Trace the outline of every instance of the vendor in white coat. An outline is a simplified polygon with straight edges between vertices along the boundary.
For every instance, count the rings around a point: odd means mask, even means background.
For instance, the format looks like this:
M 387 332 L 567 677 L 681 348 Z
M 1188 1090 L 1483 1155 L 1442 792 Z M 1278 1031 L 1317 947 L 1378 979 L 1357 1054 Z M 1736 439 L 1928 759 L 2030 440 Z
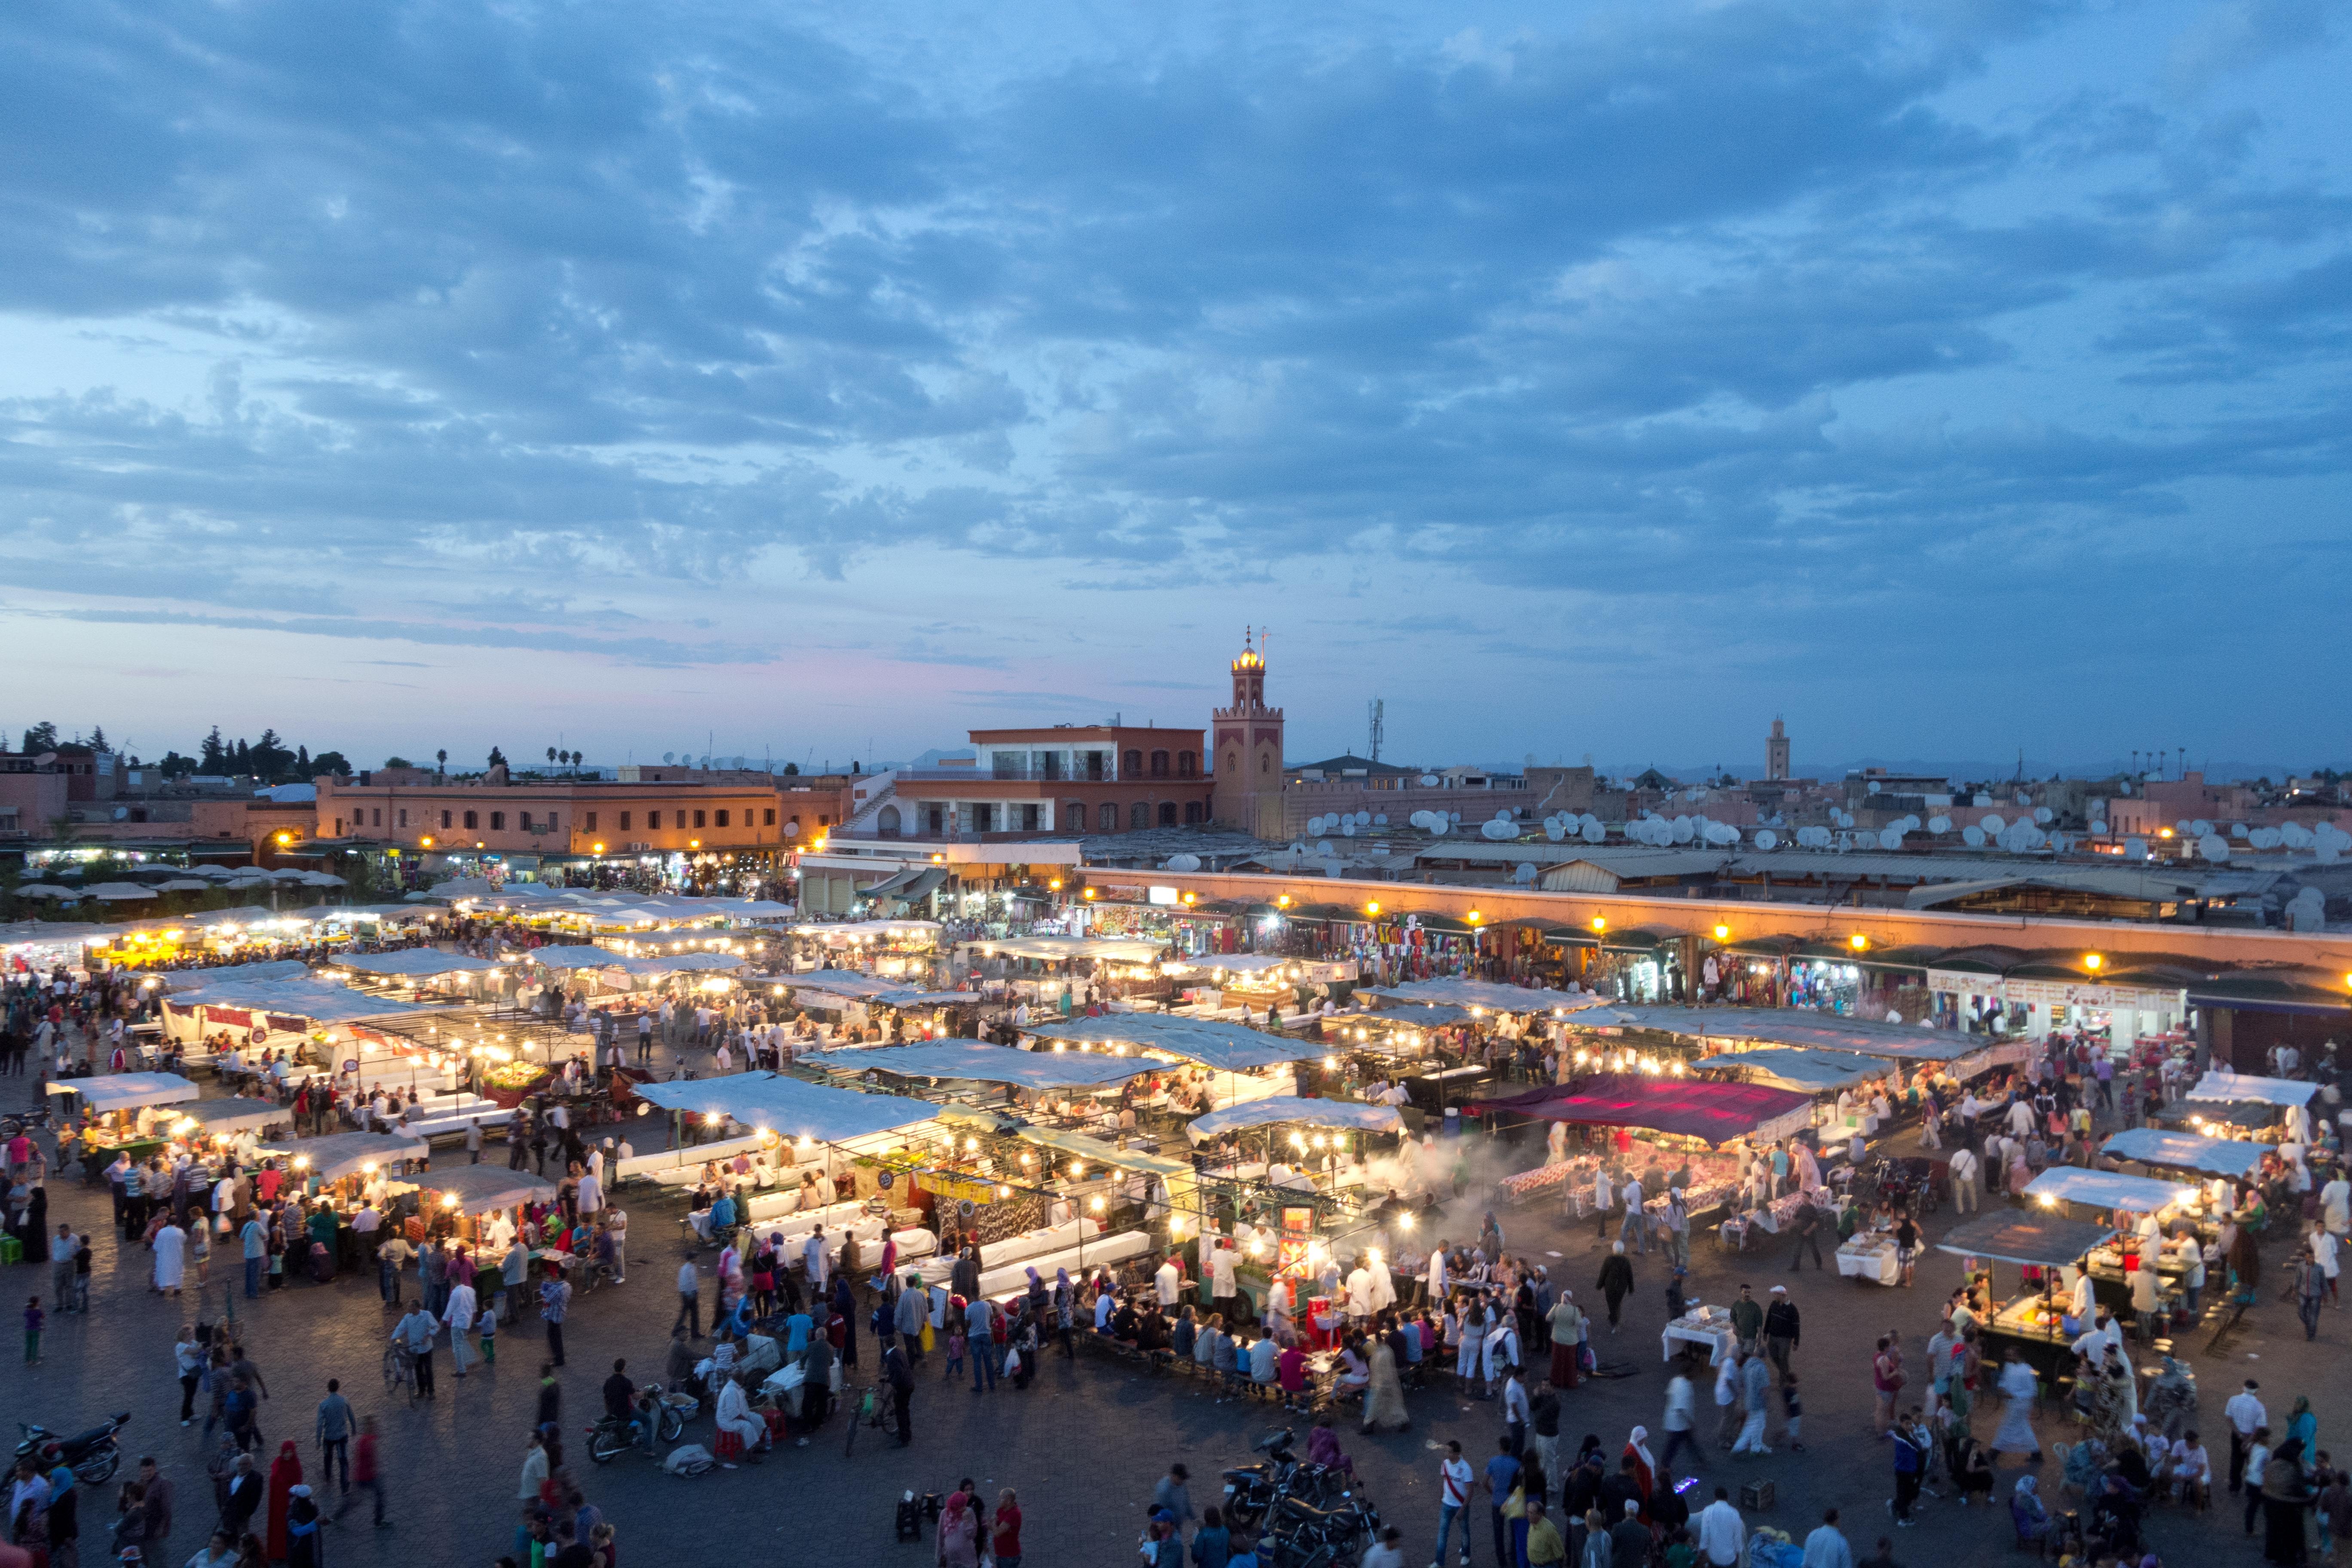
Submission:
M 1373 1279 L 1370 1269 L 1360 1258 L 1346 1278 L 1345 1295 L 1347 1311 L 1351 1323 L 1360 1326 L 1369 1321 L 1372 1314 Z
M 1230 1301 L 1237 1293 L 1235 1253 L 1230 1244 L 1219 1237 L 1211 1251 L 1207 1262 L 1213 1300 L 1221 1302 Z
M 768 1433 L 765 1423 L 751 1415 L 745 1391 L 739 1378 L 730 1376 L 720 1385 L 715 1409 L 717 1431 L 732 1433 L 741 1439 L 747 1455 L 764 1447 Z

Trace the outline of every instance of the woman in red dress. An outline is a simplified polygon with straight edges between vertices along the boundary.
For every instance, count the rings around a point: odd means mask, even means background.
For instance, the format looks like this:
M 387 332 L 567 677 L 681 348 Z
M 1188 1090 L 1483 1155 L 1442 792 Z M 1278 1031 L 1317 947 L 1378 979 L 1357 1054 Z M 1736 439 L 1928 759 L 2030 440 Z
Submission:
M 266 1547 L 270 1562 L 285 1562 L 290 1554 L 289 1520 L 292 1488 L 302 1483 L 303 1474 L 296 1443 L 287 1439 L 270 1468 L 267 1502 L 268 1515 Z

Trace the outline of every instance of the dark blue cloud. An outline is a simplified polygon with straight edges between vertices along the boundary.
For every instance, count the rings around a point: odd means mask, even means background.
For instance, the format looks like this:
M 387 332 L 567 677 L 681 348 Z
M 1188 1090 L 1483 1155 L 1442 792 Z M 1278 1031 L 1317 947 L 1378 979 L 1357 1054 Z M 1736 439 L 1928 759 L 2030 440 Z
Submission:
M 2272 563 L 2307 561 L 2343 497 L 2351 214 L 2338 122 L 2305 89 L 2345 63 L 2323 10 L 2291 0 L 2126 18 L 2066 4 L 1916 0 L 1482 12 L 1454 37 L 1371 15 L 1345 35 L 1304 22 L 1062 22 L 1055 37 L 958 50 L 960 20 L 744 13 L 740 7 L 224 6 L 32 5 L 0 16 L 0 310 L 37 348 L 0 385 L 0 483 L 19 584 L 50 615 L 479 647 L 537 645 L 583 659 L 763 667 L 796 644 L 747 584 L 805 582 L 803 615 L 904 621 L 959 602 L 971 573 L 1019 572 L 1068 616 L 1111 588 L 1188 614 L 1308 582 L 1344 603 L 1406 581 L 1439 621 L 1500 592 L 1610 593 L 1624 620 L 1613 640 L 1561 633 L 1523 657 L 1662 669 L 1709 647 L 1771 671 L 1857 633 L 1920 658 L 1949 658 L 1958 627 L 2128 626 L 2130 595 L 2078 591 L 2127 563 L 2142 603 L 2278 591 L 2275 576 L 2209 551 L 2217 526 Z M 1014 630 L 986 620 L 905 642 L 841 637 L 844 653 L 1032 671 Z M 1142 659 L 1087 674 L 1082 690 L 1163 672 Z M 1967 621 L 1919 616 L 1923 590 L 1977 606 Z

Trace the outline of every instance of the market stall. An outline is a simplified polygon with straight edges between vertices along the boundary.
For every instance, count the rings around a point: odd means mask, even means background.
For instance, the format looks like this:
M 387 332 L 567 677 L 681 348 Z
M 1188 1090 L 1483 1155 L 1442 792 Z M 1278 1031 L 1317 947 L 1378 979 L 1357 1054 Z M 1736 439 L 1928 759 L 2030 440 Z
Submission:
M 2066 1326 L 2076 1268 L 2113 1234 L 2107 1226 L 2046 1215 L 1998 1211 L 1979 1215 L 1952 1227 L 1937 1245 L 1937 1250 L 1961 1258 L 1971 1276 L 1991 1285 L 1990 1264 L 2004 1261 L 2021 1266 L 2023 1275 L 2018 1298 L 1997 1305 L 1979 1329 L 1985 1337 L 1984 1360 L 1996 1365 L 2011 1344 L 2043 1379 L 2054 1381 L 2072 1372 L 2074 1338 Z
M 236 1097 L 180 1102 L 175 1107 L 170 1131 L 201 1162 L 229 1154 L 250 1163 L 268 1130 L 286 1126 L 291 1120 L 291 1109 L 268 1100 Z
M 2278 1108 L 2284 1114 L 2295 1141 L 2308 1144 L 2315 1134 L 2308 1105 L 2320 1088 L 2315 1082 L 2244 1075 L 2221 1070 L 2209 1070 L 2186 1092 L 2188 1100 L 2225 1104 L 2257 1104 Z
M 502 1249 L 525 1230 L 526 1210 L 532 1205 L 552 1205 L 558 1197 L 558 1184 L 528 1172 L 509 1170 L 502 1165 L 485 1163 L 453 1166 L 441 1171 L 418 1173 L 414 1180 L 420 1193 L 420 1212 L 436 1235 L 450 1236 L 478 1247 Z
M 402 1133 L 349 1131 L 311 1138 L 288 1140 L 278 1145 L 296 1171 L 325 1186 L 411 1164 L 423 1165 L 429 1160 L 429 1145 L 422 1139 Z
M 2262 1143 L 2221 1140 L 2149 1128 L 2132 1128 L 2112 1134 L 2100 1148 L 2101 1155 L 2156 1169 L 2179 1170 L 2232 1178 L 2251 1176 L 2259 1170 L 2267 1149 Z
M 119 1151 L 139 1160 L 163 1147 L 174 1117 L 163 1109 L 195 1100 L 200 1092 L 196 1085 L 175 1075 L 164 1073 L 129 1073 L 50 1081 L 45 1087 L 52 1106 L 58 1108 L 58 1120 L 78 1115 L 86 1118 L 84 1171 L 94 1180 Z

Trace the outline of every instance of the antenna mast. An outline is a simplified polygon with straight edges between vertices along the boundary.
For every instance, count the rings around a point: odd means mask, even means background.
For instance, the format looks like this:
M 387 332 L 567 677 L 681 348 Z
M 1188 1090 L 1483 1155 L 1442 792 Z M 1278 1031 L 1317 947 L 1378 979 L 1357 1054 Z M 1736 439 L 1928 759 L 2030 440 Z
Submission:
M 1380 756 L 1384 739 L 1384 700 L 1376 697 L 1368 704 L 1370 760 L 1378 763 Z

